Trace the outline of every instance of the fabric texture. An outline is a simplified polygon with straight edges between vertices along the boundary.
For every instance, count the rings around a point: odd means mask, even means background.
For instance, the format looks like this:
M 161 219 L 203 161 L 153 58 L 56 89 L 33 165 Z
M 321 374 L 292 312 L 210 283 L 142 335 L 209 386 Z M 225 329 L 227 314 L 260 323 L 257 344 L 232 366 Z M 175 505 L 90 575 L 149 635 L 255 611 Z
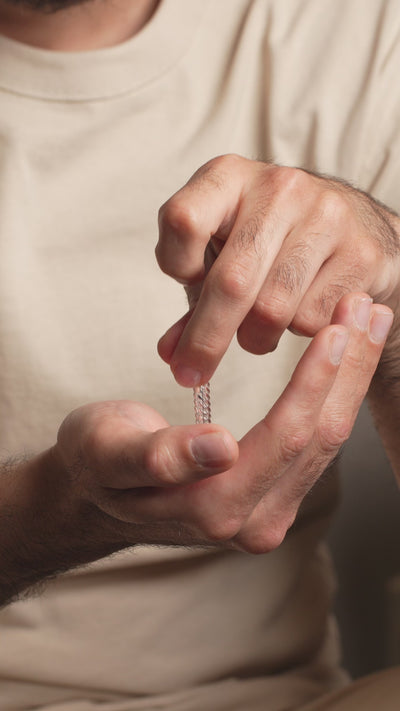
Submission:
M 116 48 L 68 54 L 40 50 L 0 37 L 0 415 L 0 450 L 4 459 L 21 452 L 35 453 L 53 444 L 61 420 L 73 408 L 89 401 L 125 398 L 142 401 L 156 408 L 173 424 L 193 421 L 191 392 L 178 387 L 156 353 L 157 338 L 187 309 L 182 288 L 160 272 L 154 259 L 158 207 L 212 156 L 232 152 L 322 171 L 354 182 L 391 206 L 399 209 L 399 98 L 398 83 L 400 14 L 395 0 L 162 0 L 156 14 L 138 35 Z M 6 711 L 139 711 L 143 709 L 280 711 L 296 707 L 343 685 L 335 626 L 329 615 L 335 581 L 322 539 L 337 497 L 336 477 L 325 477 L 308 496 L 298 520 L 280 548 L 268 556 L 255 557 L 237 553 L 140 547 L 70 573 L 49 585 L 44 595 L 11 605 L 0 613 L 0 707 Z M 240 438 L 269 409 L 286 384 L 306 342 L 287 333 L 276 352 L 262 359 L 245 353 L 233 344 L 212 381 L 213 417 Z

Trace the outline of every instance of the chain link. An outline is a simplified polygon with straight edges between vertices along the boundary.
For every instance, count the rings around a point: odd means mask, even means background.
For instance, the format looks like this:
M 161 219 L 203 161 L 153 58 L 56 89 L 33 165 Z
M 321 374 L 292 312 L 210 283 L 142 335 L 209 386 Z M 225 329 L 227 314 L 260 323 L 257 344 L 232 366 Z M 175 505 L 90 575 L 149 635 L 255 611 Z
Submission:
M 211 423 L 211 408 L 210 387 L 210 383 L 196 387 L 193 390 L 195 420 L 196 424 Z

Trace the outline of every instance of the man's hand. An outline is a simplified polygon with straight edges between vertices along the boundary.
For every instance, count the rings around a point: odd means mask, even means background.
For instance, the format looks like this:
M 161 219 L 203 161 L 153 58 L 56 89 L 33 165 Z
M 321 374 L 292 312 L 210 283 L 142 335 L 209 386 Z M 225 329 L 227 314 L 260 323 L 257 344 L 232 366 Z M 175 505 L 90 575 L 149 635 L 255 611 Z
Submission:
M 70 415 L 61 427 L 57 449 L 57 455 L 80 497 L 95 506 L 99 512 L 99 534 L 110 529 L 121 546 L 138 543 L 186 545 L 206 544 L 228 546 L 251 552 L 266 552 L 279 545 L 293 521 L 302 500 L 312 485 L 334 457 L 350 432 L 356 415 L 377 364 L 392 318 L 392 312 L 386 306 L 374 305 L 365 293 L 344 296 L 334 312 L 333 324 L 321 330 L 315 337 L 298 365 L 288 386 L 271 411 L 237 445 L 227 431 L 215 425 L 199 425 L 171 427 L 151 408 L 131 402 L 104 403 L 81 408 Z
M 395 214 L 366 194 L 342 182 L 300 170 L 252 161 L 236 156 L 224 156 L 212 160 L 195 173 L 188 183 L 160 209 L 160 237 L 156 252 L 161 269 L 187 286 L 194 308 L 168 331 L 159 344 L 160 355 L 169 363 L 178 382 L 186 387 L 204 383 L 211 377 L 235 333 L 242 347 L 251 352 L 259 354 L 274 350 L 285 328 L 311 337 L 329 322 L 336 304 L 344 293 L 365 291 L 378 301 L 394 306 L 398 297 L 400 266 L 400 220 Z M 206 275 L 204 260 L 211 254 L 215 261 Z
M 117 550 L 138 544 L 180 545 L 214 545 L 258 553 L 266 552 L 279 545 L 293 521 L 303 498 L 334 457 L 348 436 L 379 359 L 392 319 L 392 313 L 387 306 L 373 305 L 365 293 L 344 296 L 335 310 L 332 323 L 316 335 L 298 365 L 288 386 L 266 417 L 248 432 L 238 445 L 224 428 L 214 424 L 171 427 L 152 407 L 127 401 L 108 402 L 87 405 L 72 412 L 61 425 L 56 446 L 31 460 L 4 466 L 0 478 L 0 602 L 4 604 L 37 582 L 73 567 L 101 558 Z
M 182 535 L 182 522 L 185 517 L 184 512 L 177 516 L 177 524 L 168 524 L 154 512 L 143 521 L 140 513 L 143 501 L 149 504 L 171 490 L 185 489 L 230 468 L 238 460 L 238 443 L 227 430 L 217 424 L 170 426 L 160 414 L 146 404 L 129 401 L 111 401 L 86 405 L 75 410 L 65 419 L 59 431 L 57 444 L 52 453 L 59 464 L 59 476 L 69 481 L 74 494 L 80 500 L 98 511 L 99 537 L 108 535 L 122 547 L 142 543 L 177 544 L 188 545 L 194 541 L 191 534 Z

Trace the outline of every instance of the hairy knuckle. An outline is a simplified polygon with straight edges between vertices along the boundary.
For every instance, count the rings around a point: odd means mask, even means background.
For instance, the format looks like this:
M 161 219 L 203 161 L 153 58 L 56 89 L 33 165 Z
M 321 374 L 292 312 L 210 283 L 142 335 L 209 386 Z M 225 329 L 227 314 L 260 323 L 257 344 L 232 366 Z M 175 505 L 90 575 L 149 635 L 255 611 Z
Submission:
M 187 183 L 187 187 L 199 190 L 203 189 L 207 190 L 211 187 L 214 189 L 220 190 L 224 187 L 225 179 L 223 156 L 218 156 L 211 159 L 201 166 L 196 171 Z
M 304 257 L 293 253 L 284 261 L 279 263 L 271 272 L 271 279 L 276 288 L 277 288 L 285 294 L 293 294 L 299 291 L 302 287 L 305 281 L 308 271 L 306 262 Z
M 331 317 L 335 307 L 341 298 L 343 296 L 351 290 L 351 286 L 342 280 L 339 282 L 330 284 L 323 289 L 317 300 L 315 311 L 322 317 L 323 317 L 326 323 Z
M 188 182 L 186 186 L 195 188 L 201 190 L 203 186 L 207 190 L 211 187 L 221 191 L 225 186 L 227 181 L 231 175 L 235 175 L 241 168 L 246 159 L 236 154 L 222 154 L 214 157 L 201 166 L 193 175 Z

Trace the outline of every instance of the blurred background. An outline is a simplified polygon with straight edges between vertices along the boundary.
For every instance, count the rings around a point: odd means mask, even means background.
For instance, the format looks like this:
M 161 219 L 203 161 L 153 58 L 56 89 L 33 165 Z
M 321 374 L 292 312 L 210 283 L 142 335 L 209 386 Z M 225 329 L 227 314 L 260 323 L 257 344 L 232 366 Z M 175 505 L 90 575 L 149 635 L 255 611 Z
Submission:
M 355 678 L 400 662 L 400 490 L 397 485 L 366 404 L 364 403 L 350 439 L 343 451 L 341 462 L 342 476 L 342 501 L 328 537 L 339 581 L 339 588 L 336 601 L 336 609 L 342 637 L 344 665 L 350 673 Z

